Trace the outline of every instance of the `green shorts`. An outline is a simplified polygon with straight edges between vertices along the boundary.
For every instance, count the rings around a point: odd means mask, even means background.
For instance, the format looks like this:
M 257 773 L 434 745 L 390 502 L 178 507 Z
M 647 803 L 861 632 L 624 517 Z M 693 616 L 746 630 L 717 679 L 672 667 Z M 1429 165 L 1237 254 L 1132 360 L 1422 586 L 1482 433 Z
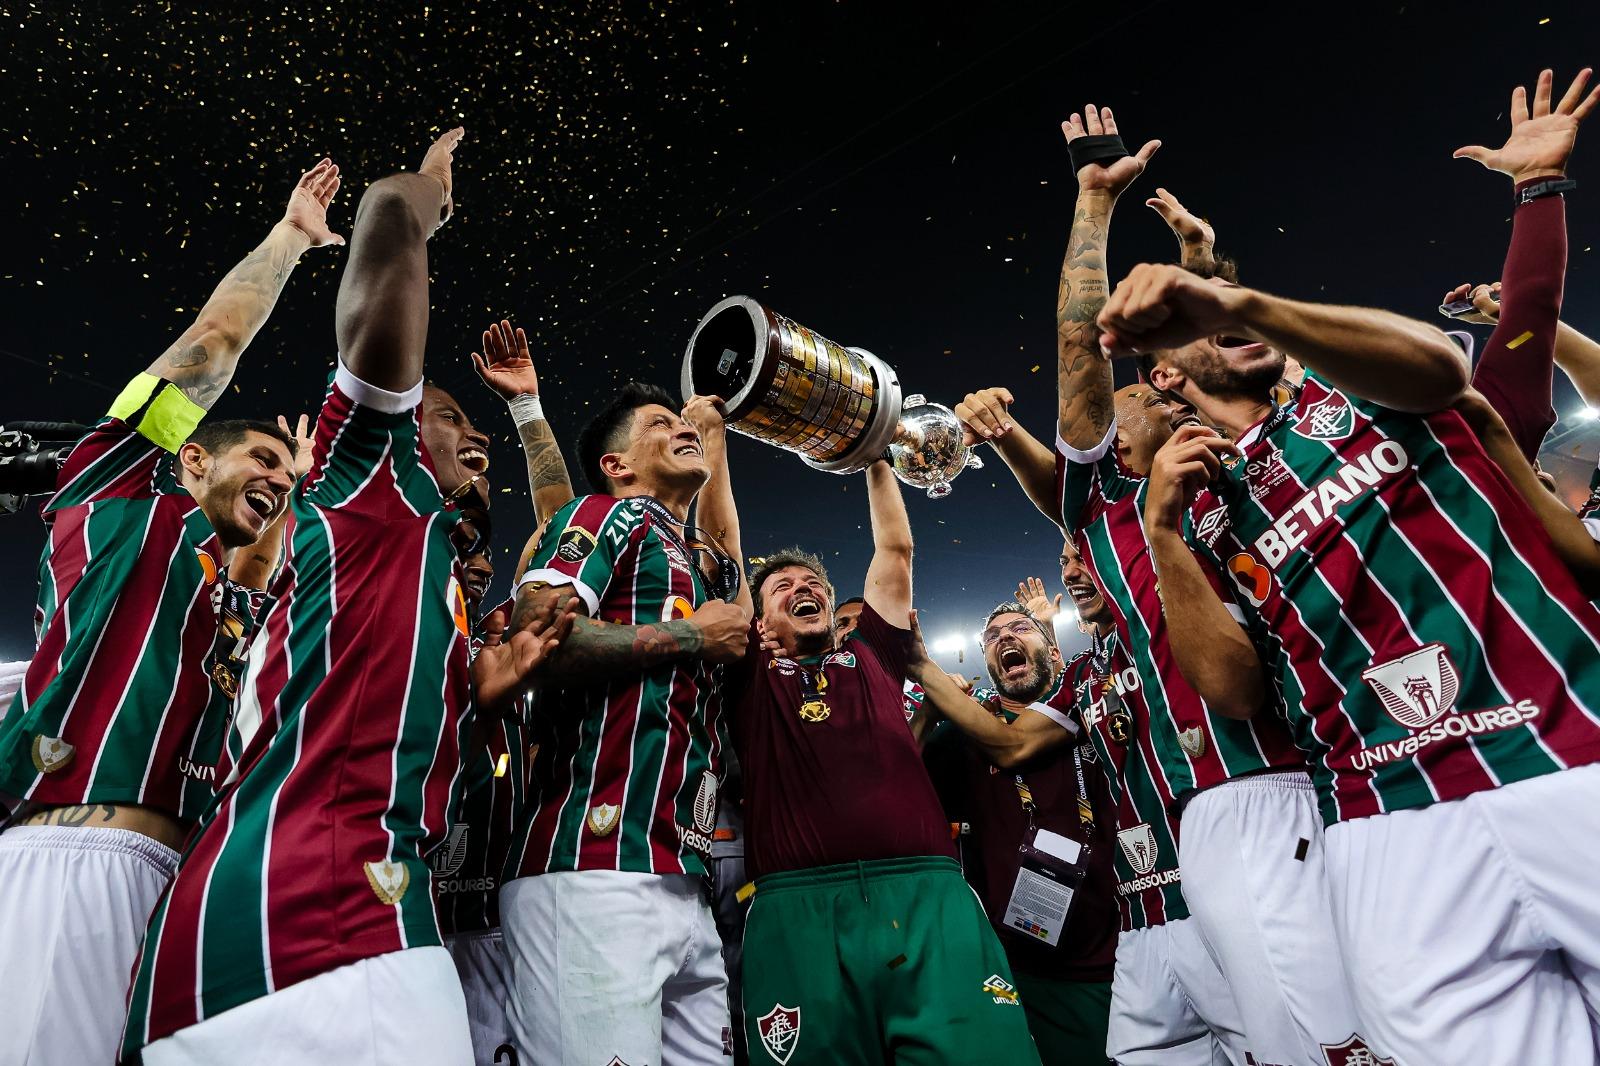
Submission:
M 838 865 L 770 875 L 759 880 L 745 928 L 743 973 L 745 1021 L 752 1062 L 797 1066 L 881 1066 L 886 1063 L 926 1066 L 972 1063 L 1037 1066 L 1040 1061 L 1003 951 L 980 904 L 952 858 L 919 857 Z

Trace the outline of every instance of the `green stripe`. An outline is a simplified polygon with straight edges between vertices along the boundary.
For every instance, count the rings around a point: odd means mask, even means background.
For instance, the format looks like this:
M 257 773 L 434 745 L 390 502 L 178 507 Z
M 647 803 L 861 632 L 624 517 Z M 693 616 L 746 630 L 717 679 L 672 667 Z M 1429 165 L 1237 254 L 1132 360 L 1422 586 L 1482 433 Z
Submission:
M 650 837 L 657 800 L 656 792 L 668 768 L 664 766 L 670 722 L 669 700 L 672 682 L 679 672 L 677 663 L 667 663 L 640 674 L 639 712 L 633 736 L 618 843 L 619 866 L 624 869 L 649 869 L 651 865 Z M 645 605 L 664 605 L 671 589 L 671 569 L 655 528 L 649 529 L 642 540 L 633 576 L 635 623 L 661 620 L 660 608 L 652 618 L 641 609 Z

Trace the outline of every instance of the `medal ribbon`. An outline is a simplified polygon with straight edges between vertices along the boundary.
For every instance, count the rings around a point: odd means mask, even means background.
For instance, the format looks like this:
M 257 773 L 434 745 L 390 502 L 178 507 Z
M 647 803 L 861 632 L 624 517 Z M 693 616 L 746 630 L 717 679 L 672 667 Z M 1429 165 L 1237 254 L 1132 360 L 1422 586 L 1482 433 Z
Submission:
M 732 558 L 713 544 L 690 534 L 701 532 L 687 522 L 681 523 L 684 531 L 681 536 L 677 528 L 680 523 L 662 503 L 650 496 L 633 497 L 655 521 L 658 533 L 670 539 L 688 558 L 693 559 L 701 552 L 709 554 L 717 565 L 718 577 L 713 591 L 718 598 L 731 602 L 738 592 L 740 585 L 739 569 Z

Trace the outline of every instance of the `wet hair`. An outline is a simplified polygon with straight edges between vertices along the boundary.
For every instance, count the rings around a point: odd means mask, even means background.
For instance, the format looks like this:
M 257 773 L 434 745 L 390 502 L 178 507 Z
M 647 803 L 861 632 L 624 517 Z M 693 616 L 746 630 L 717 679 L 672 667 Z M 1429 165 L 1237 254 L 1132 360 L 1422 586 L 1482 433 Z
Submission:
M 298 447 L 294 438 L 275 423 L 252 419 L 235 419 L 204 422 L 191 434 L 185 443 L 196 444 L 212 455 L 221 454 L 245 442 L 249 433 L 256 432 L 272 438 L 284 444 L 293 460 L 297 455 Z
M 827 588 L 829 600 L 833 600 L 835 593 L 825 567 L 819 558 L 796 547 L 781 549 L 766 556 L 749 576 L 755 616 L 760 617 L 764 610 L 762 588 L 765 580 L 775 572 L 790 566 L 798 566 L 809 570 L 819 578 Z
M 581 431 L 578 442 L 579 459 L 585 477 L 594 493 L 611 494 L 612 486 L 599 464 L 604 455 L 615 452 L 626 446 L 631 431 L 634 414 L 641 407 L 658 404 L 674 411 L 680 406 L 669 393 L 657 386 L 630 380 L 621 387 L 606 405 L 591 418 Z

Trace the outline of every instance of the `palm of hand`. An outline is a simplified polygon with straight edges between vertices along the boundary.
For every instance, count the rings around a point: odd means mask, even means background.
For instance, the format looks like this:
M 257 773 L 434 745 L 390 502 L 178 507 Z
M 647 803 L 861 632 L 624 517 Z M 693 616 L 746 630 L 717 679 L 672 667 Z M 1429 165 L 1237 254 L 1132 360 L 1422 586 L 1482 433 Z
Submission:
M 321 247 L 335 242 L 337 238 L 328 226 L 326 219 L 326 209 L 309 189 L 302 187 L 295 189 L 291 196 L 284 218 L 289 223 L 302 231 L 310 240 L 312 247 Z
M 1143 173 L 1146 164 L 1135 155 L 1129 155 L 1108 165 L 1092 163 L 1080 169 L 1077 175 L 1081 189 L 1105 190 L 1118 195 Z
M 1530 119 L 1518 124 L 1504 146 L 1485 161 L 1490 168 L 1508 174 L 1542 170 L 1563 170 L 1573 148 L 1579 123 L 1570 115 L 1557 113 Z
M 538 382 L 535 368 L 531 359 L 514 355 L 490 364 L 485 373 L 486 380 L 491 386 L 504 394 L 510 395 L 521 394 L 537 394 Z

